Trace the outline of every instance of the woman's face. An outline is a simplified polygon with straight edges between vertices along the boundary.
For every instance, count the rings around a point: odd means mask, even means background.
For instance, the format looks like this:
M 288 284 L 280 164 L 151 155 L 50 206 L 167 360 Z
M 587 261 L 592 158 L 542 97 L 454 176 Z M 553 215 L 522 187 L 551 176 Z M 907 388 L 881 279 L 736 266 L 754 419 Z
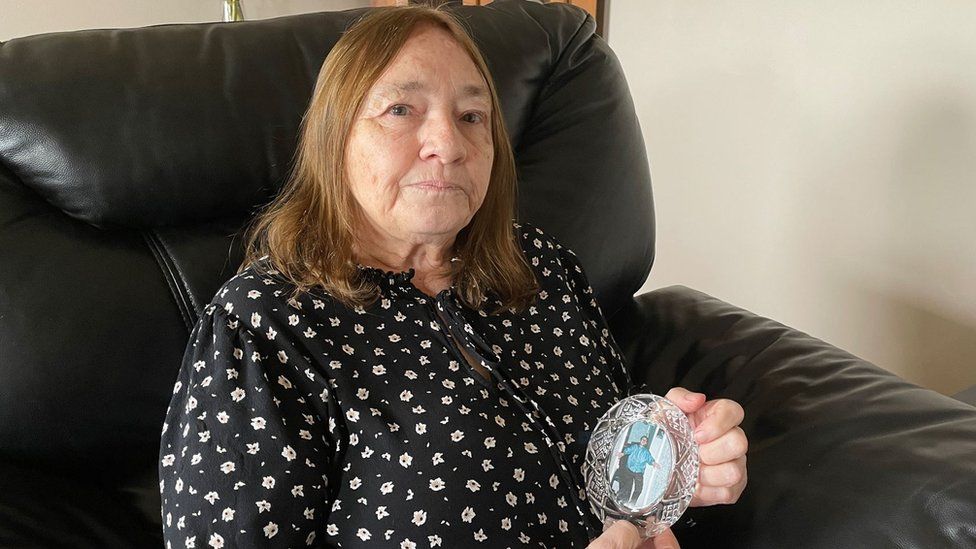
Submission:
M 352 126 L 346 150 L 346 173 L 351 191 L 361 208 L 373 238 L 421 243 L 453 242 L 453 237 L 466 226 L 482 204 L 488 186 L 493 160 L 493 147 L 491 131 L 491 99 L 484 79 L 464 50 L 442 29 L 426 26 L 414 31 L 395 58 L 368 92 Z

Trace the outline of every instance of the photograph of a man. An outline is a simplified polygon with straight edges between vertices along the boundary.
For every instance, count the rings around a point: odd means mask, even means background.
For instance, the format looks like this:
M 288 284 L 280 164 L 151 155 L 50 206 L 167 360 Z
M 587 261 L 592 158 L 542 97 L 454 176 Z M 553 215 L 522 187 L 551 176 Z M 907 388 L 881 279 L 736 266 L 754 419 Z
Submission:
M 655 460 L 650 451 L 648 436 L 641 436 L 640 442 L 627 445 L 622 452 L 617 453 L 618 458 L 626 457 L 625 463 L 618 470 L 619 487 L 617 491 L 618 501 L 623 502 L 632 507 L 641 507 L 636 500 L 640 497 L 643 489 L 644 473 L 648 466 L 658 469 L 662 466 Z

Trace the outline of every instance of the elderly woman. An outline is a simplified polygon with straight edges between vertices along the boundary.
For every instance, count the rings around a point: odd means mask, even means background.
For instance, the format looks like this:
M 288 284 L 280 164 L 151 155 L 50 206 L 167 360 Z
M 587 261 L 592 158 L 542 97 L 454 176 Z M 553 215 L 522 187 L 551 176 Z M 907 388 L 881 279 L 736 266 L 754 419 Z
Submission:
M 373 10 L 340 38 L 322 67 L 303 126 L 295 168 L 284 190 L 250 227 L 244 264 L 217 292 L 193 330 L 163 427 L 159 465 L 164 533 L 168 547 L 459 547 L 464 546 L 635 547 L 642 541 L 631 523 L 600 524 L 591 510 L 581 483 L 581 467 L 589 432 L 601 415 L 632 388 L 627 371 L 576 255 L 538 227 L 514 222 L 516 181 L 513 157 L 492 79 L 476 46 L 447 11 L 409 7 Z M 744 488 L 746 438 L 739 427 L 743 410 L 736 404 L 675 388 L 666 395 L 688 413 L 701 443 L 701 480 L 693 506 L 735 502 Z M 669 532 L 644 545 L 674 541 Z

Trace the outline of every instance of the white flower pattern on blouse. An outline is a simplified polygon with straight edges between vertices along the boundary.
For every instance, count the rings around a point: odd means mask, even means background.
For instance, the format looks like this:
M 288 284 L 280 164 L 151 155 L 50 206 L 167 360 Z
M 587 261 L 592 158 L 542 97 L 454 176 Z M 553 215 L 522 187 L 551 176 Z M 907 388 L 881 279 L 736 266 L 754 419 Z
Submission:
M 192 332 L 162 429 L 159 467 L 164 537 L 167 548 L 276 547 L 584 547 L 602 528 L 587 503 L 580 474 L 589 432 L 601 415 L 631 389 L 624 363 L 576 255 L 536 227 L 515 222 L 516 233 L 541 287 L 536 303 L 523 312 L 508 310 L 494 316 L 462 306 L 450 288 L 428 297 L 410 283 L 414 271 L 395 273 L 362 266 L 359 273 L 378 282 L 383 296 L 369 308 L 345 309 L 320 291 L 287 301 L 288 286 L 272 272 L 261 276 L 251 266 L 226 282 L 217 292 Z M 460 343 L 491 374 L 491 382 L 473 369 L 456 347 Z

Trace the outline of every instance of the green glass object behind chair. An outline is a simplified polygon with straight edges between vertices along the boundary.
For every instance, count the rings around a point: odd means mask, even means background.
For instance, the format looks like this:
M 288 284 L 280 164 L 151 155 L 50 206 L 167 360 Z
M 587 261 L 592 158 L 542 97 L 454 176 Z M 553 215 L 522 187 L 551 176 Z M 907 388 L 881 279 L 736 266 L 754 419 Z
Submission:
M 245 21 L 241 0 L 223 0 L 223 21 L 228 22 Z

